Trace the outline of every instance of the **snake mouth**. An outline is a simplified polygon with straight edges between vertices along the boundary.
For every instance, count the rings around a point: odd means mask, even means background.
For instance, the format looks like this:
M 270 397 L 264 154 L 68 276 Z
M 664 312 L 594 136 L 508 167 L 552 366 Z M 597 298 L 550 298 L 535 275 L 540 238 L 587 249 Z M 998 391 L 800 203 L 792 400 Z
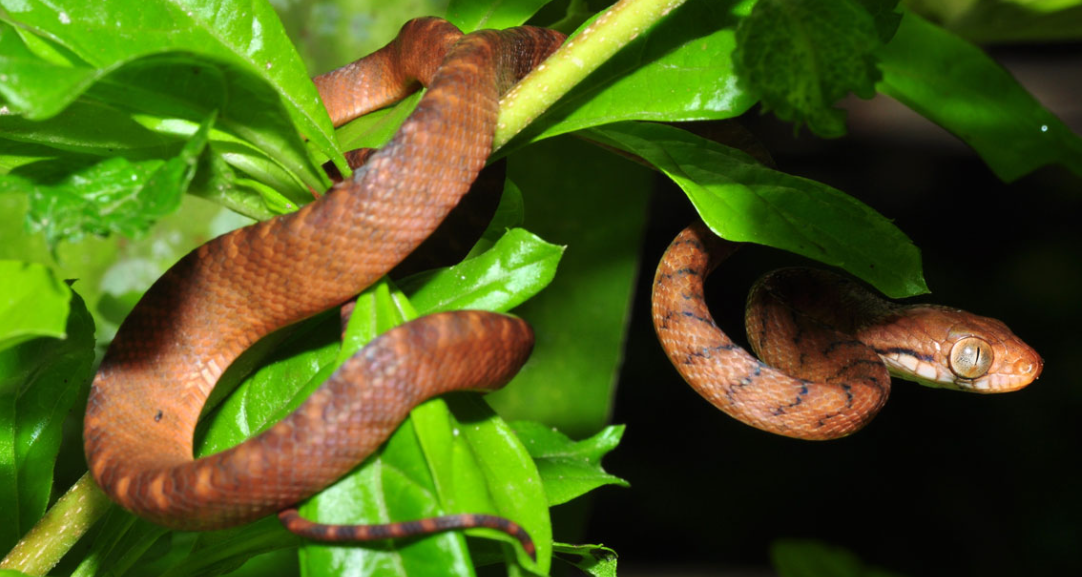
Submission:
M 1027 369 L 1018 374 L 997 374 L 978 379 L 966 379 L 959 377 L 955 381 L 961 390 L 983 394 L 995 394 L 1013 392 L 1026 387 L 1039 377 L 1041 370 L 1039 365 L 1034 373 L 1031 364 Z
M 986 379 L 977 380 L 964 378 L 965 377 L 956 377 L 953 382 L 956 388 L 968 392 L 992 392 Z
M 877 351 L 889 370 L 892 376 L 933 388 L 942 388 L 960 390 L 970 390 L 974 380 L 961 378 L 948 371 L 939 369 L 938 364 L 933 357 L 922 355 L 908 349 L 891 349 Z

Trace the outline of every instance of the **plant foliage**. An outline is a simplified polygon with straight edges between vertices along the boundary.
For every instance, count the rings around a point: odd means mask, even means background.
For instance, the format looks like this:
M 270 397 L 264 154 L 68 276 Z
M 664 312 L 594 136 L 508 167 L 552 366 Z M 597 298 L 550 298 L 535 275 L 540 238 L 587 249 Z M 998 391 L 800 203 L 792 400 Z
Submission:
M 846 116 L 835 104 L 847 94 L 892 96 L 967 142 L 999 177 L 1010 180 L 1052 163 L 1082 175 L 1082 141 L 977 47 L 887 0 L 688 0 L 656 25 L 636 32 L 626 45 L 499 152 L 511 161 L 508 185 L 498 216 L 467 261 L 395 283 L 384 280 L 364 293 L 342 340 L 335 317 L 324 315 L 258 345 L 227 373 L 198 432 L 198 454 L 214 453 L 260 432 L 294 408 L 342 362 L 378 333 L 423 313 L 464 308 L 517 312 L 532 322 L 541 336 L 534 359 L 512 386 L 490 398 L 509 425 L 481 400 L 463 395 L 426 403 L 362 467 L 303 506 L 305 516 L 342 522 L 381 522 L 458 511 L 503 513 L 526 526 L 540 547 L 536 564 L 504 535 L 482 530 L 372 546 L 333 547 L 302 542 L 269 519 L 233 530 L 194 535 L 167 532 L 114 507 L 60 568 L 76 575 L 214 575 L 231 572 L 262 553 L 293 549 L 305 575 L 338 575 L 348 565 L 371 575 L 475 574 L 474 565 L 503 560 L 513 575 L 547 574 L 555 557 L 595 575 L 616 575 L 616 554 L 605 547 L 555 542 L 547 509 L 607 484 L 627 485 L 600 467 L 600 459 L 617 446 L 623 427 L 606 428 L 649 189 L 648 170 L 610 151 L 620 150 L 678 183 L 710 228 L 729 239 L 768 244 L 844 268 L 894 297 L 925 292 L 918 249 L 889 220 L 838 189 L 764 167 L 745 152 L 660 122 L 729 119 L 756 105 L 824 137 L 844 136 Z M 8 254 L 23 260 L 0 261 L 0 498 L 5 512 L 0 551 L 19 543 L 49 505 L 64 418 L 85 397 L 92 373 L 95 320 L 102 345 L 147 285 L 116 282 L 148 268 L 151 279 L 185 248 L 241 223 L 215 212 L 221 207 L 257 220 L 292 211 L 330 184 L 320 165 L 327 160 L 343 168 L 342 150 L 384 142 L 417 102 L 415 97 L 334 131 L 308 75 L 324 70 L 308 67 L 275 10 L 265 0 L 0 0 L 0 200 Z M 550 5 L 542 0 L 454 0 L 445 14 L 465 30 L 530 24 L 605 28 L 586 1 Z M 811 574 L 801 567 L 859 566 L 854 557 L 822 546 L 783 542 L 774 553 L 783 575 Z M 86 239 L 113 235 L 153 243 L 155 257 L 117 260 L 129 240 L 103 248 Z M 62 272 L 75 261 L 100 263 L 79 270 L 80 282 L 70 288 L 46 267 L 22 261 L 41 261 Z M 154 236 L 171 217 L 186 221 L 187 244 Z M 342 2 L 324 1 L 324 27 L 340 26 Z M 3 566 L 40 574 L 52 566 L 17 565 L 13 555 Z M 576 443 L 550 426 L 592 437 Z M 574 133 L 605 148 L 554 136 Z M 181 199 L 185 193 L 211 201 L 199 207 Z M 59 558 L 67 546 L 40 545 Z

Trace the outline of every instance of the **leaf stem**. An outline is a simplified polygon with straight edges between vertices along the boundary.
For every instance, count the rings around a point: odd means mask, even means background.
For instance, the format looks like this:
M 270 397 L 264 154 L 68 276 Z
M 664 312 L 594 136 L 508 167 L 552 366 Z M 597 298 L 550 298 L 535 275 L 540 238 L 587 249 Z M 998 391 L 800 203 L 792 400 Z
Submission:
M 28 575 L 44 575 L 55 566 L 64 555 L 111 506 L 109 499 L 96 485 L 87 472 L 59 499 L 39 521 L 0 562 L 0 569 L 16 570 Z
M 514 87 L 501 101 L 501 108 L 493 148 L 499 149 L 571 89 L 627 44 L 683 3 L 686 0 L 620 0 L 597 18 L 577 35 L 573 37 L 548 59 Z

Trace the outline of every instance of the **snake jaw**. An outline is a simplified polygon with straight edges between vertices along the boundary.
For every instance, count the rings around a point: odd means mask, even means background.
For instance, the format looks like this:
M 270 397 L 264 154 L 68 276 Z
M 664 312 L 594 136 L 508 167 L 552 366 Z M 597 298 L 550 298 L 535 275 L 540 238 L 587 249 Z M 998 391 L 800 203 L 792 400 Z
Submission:
M 936 388 L 967 390 L 964 385 L 956 386 L 955 380 L 945 366 L 933 358 L 916 356 L 913 351 L 906 349 L 890 349 L 877 351 L 893 377 L 917 383 L 927 387 Z

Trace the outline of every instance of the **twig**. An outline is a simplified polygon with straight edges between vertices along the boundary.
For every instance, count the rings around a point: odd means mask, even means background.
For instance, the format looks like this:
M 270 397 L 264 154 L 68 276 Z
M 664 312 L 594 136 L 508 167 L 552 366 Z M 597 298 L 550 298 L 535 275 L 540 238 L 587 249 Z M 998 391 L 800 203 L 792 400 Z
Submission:
M 493 149 L 499 149 L 577 84 L 627 44 L 683 3 L 686 0 L 621 0 L 602 14 L 578 35 L 572 38 L 547 60 L 516 85 L 502 100 Z

